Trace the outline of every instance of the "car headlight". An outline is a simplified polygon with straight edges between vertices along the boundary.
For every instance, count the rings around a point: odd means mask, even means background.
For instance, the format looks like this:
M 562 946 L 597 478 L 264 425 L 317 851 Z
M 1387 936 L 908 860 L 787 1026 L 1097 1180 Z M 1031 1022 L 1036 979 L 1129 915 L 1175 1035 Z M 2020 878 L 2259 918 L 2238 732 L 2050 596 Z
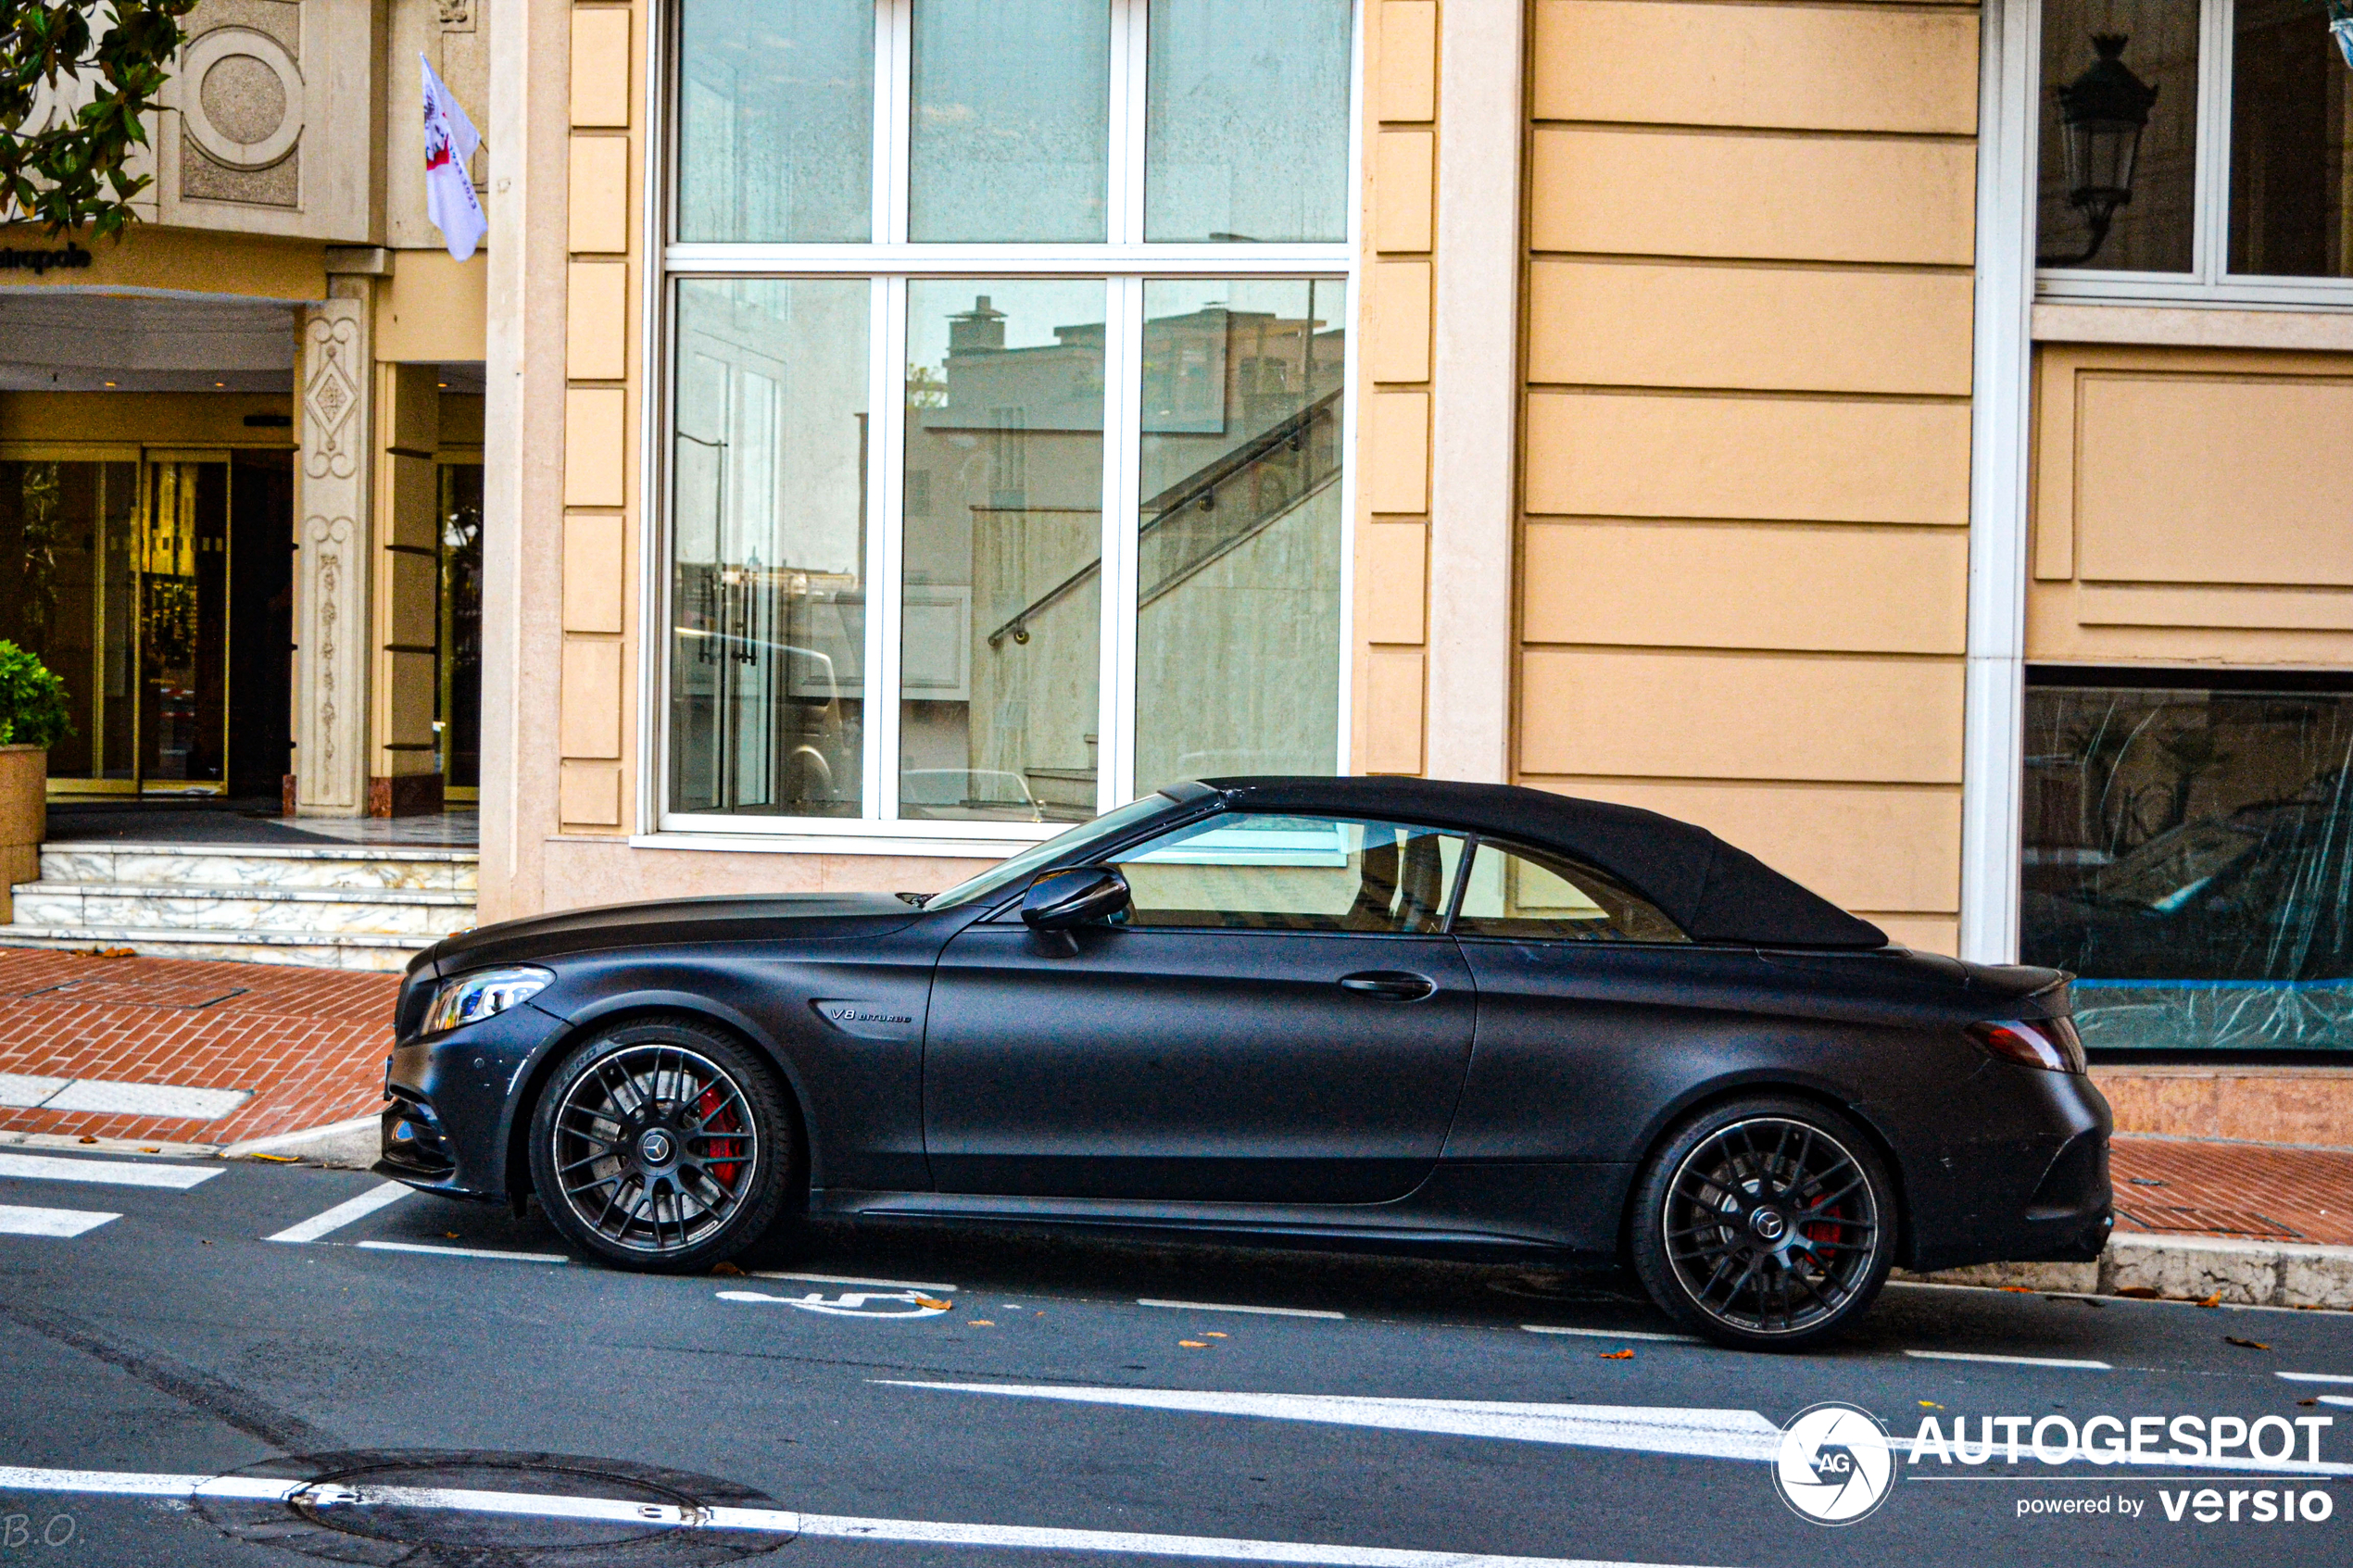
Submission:
M 484 1018 L 522 1003 L 552 983 L 553 973 L 535 967 L 518 966 L 473 972 L 444 982 L 437 990 L 426 1016 L 422 1033 L 434 1035 Z

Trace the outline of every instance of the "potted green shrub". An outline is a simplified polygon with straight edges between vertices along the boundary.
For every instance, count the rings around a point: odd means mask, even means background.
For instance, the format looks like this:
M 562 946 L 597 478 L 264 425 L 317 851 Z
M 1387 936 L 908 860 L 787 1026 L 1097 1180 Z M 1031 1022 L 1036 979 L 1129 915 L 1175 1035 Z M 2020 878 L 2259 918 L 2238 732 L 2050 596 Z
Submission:
M 7 641 L 0 640 L 0 922 L 13 919 L 11 887 L 39 879 L 39 849 L 45 834 L 46 749 L 57 741 L 74 733 L 65 684 L 34 655 Z

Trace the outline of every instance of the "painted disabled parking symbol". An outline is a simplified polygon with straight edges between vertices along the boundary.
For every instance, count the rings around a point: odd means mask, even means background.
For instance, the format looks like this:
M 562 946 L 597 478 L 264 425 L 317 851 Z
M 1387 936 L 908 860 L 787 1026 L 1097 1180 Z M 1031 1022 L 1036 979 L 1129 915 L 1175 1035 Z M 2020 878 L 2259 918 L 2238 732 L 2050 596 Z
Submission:
M 730 1290 L 716 1293 L 721 1300 L 784 1305 L 808 1311 L 832 1315 L 891 1318 L 924 1318 L 950 1311 L 952 1302 L 912 1290 L 868 1291 L 848 1292 L 834 1297 L 816 1290 L 799 1296 L 783 1296 L 746 1290 Z

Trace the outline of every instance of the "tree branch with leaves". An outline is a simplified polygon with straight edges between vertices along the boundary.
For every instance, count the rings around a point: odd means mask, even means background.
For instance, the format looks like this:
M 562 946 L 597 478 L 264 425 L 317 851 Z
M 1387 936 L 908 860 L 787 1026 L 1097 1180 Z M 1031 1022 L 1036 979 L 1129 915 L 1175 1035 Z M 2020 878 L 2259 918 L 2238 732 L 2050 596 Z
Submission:
M 143 120 L 154 108 L 185 35 L 179 23 L 199 0 L 0 0 L 0 212 L 9 220 L 40 223 L 50 234 L 87 226 L 94 235 L 114 235 L 137 216 L 130 203 L 152 180 L 130 168 L 132 153 L 148 143 Z M 33 125 L 31 119 L 47 93 L 54 100 L 62 82 L 69 98 L 88 97 L 75 109 L 44 117 L 46 124 Z

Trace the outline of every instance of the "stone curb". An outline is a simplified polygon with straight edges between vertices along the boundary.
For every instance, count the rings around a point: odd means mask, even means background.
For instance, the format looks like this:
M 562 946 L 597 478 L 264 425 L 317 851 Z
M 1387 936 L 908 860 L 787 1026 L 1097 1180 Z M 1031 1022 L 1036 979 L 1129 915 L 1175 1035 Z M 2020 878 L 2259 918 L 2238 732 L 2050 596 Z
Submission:
M 221 1158 L 232 1159 L 265 1154 L 337 1168 L 364 1169 L 371 1168 L 381 1155 L 381 1116 L 373 1113 L 339 1123 L 238 1143 L 220 1149 Z
M 2127 1289 L 2150 1290 L 2164 1299 L 2283 1308 L 2353 1311 L 2353 1248 L 2186 1236 L 2114 1235 L 2096 1263 L 1991 1263 L 1920 1275 L 1898 1271 L 1895 1277 L 1919 1282 L 1999 1288 L 2008 1286 L 2066 1294 L 2115 1296 Z

